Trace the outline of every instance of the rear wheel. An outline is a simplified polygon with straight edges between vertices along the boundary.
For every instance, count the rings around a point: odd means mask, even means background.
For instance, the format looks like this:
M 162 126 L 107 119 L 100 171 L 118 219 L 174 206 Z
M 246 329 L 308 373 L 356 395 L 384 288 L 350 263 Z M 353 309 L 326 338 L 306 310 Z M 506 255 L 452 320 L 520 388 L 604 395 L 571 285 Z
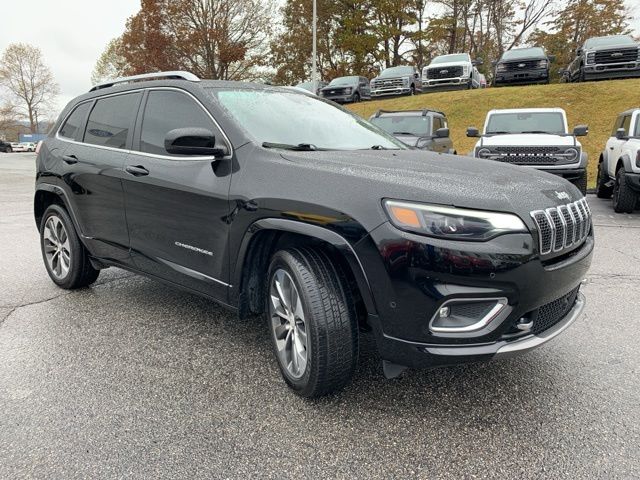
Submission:
M 62 288 L 67 289 L 74 289 L 88 286 L 98 278 L 99 270 L 93 268 L 89 260 L 87 251 L 80 241 L 70 218 L 66 211 L 60 205 L 51 205 L 46 210 L 41 221 L 40 232 L 42 256 L 48 273 L 53 282 Z
M 279 251 L 274 255 L 268 271 L 267 300 L 267 319 L 274 349 L 281 373 L 287 384 L 298 394 L 305 397 L 318 397 L 341 389 L 350 382 L 356 365 L 358 349 L 357 323 L 352 299 L 341 271 L 325 252 L 309 248 L 293 248 Z
M 636 205 L 637 199 L 636 193 L 630 188 L 626 182 L 626 177 L 624 168 L 622 167 L 617 171 L 613 194 L 613 205 L 615 213 L 632 213 Z
M 611 198 L 613 191 L 614 186 L 609 186 L 605 185 L 610 181 L 606 171 L 604 167 L 604 162 L 600 162 L 598 166 L 597 181 L 597 188 L 596 193 L 598 198 L 607 199 Z

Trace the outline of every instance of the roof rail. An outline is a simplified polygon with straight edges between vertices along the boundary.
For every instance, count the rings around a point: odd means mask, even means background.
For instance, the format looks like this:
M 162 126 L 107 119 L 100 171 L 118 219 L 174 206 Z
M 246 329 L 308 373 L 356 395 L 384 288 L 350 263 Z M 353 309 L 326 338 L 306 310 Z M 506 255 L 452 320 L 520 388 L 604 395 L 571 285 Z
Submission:
M 164 79 L 180 79 L 195 82 L 199 82 L 200 80 L 197 76 L 189 72 L 183 71 L 168 71 L 164 72 L 155 72 L 119 78 L 98 84 L 94 85 L 90 90 L 90 92 L 96 91 L 104 88 L 108 88 L 118 84 L 140 81 Z
M 422 116 L 426 116 L 430 112 L 440 114 L 446 116 L 442 111 L 426 108 L 421 109 L 403 110 L 384 110 L 380 109 L 374 114 L 375 118 L 378 118 L 381 114 L 386 113 L 394 113 L 415 112 L 421 112 Z

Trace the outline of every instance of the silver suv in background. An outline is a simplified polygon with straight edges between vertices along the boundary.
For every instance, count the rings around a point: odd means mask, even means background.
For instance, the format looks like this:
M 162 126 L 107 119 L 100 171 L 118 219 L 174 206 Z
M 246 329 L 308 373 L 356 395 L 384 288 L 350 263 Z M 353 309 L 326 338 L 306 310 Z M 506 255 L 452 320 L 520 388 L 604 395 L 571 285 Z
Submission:
M 371 79 L 371 96 L 374 97 L 390 95 L 413 95 L 417 92 L 422 92 L 422 83 L 420 75 L 417 69 L 412 66 L 398 66 L 388 68 L 382 71 L 379 76 Z
M 481 60 L 472 60 L 468 53 L 459 53 L 457 54 L 442 55 L 434 58 L 429 65 L 423 68 L 422 73 L 422 80 L 423 88 L 426 92 L 431 89 L 445 89 L 460 88 L 465 89 L 480 88 L 481 84 L 480 79 L 480 74 L 475 65 L 483 64 Z
M 419 149 L 443 153 L 456 154 L 451 138 L 445 113 L 435 110 L 424 109 L 416 110 L 393 111 L 379 110 L 368 120 L 373 124 L 391 134 L 399 140 L 406 144 Z

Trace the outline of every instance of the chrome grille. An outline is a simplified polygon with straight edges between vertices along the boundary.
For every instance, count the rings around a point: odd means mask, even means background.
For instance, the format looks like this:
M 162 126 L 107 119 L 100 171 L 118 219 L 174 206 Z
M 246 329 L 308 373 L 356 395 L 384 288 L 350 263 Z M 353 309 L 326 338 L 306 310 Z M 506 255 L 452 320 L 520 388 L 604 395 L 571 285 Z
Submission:
M 463 75 L 463 66 L 452 66 L 450 67 L 434 67 L 428 68 L 426 72 L 428 79 L 443 79 L 459 77 Z
M 638 48 L 626 48 L 628 49 L 623 49 L 603 51 L 597 51 L 595 54 L 595 64 L 605 64 L 616 63 L 633 62 L 637 60 L 638 56 Z
M 551 208 L 531 212 L 531 216 L 536 224 L 538 231 L 538 235 L 541 255 L 545 255 L 553 252 L 559 252 L 581 242 L 586 238 L 590 231 L 591 225 L 591 212 L 585 197 L 576 202 Z
M 504 64 L 505 70 L 510 71 L 526 69 L 533 69 L 537 68 L 538 62 L 541 60 L 528 60 L 530 61 L 525 61 L 505 62 Z
M 372 82 L 371 86 L 374 88 L 383 88 L 402 87 L 404 83 L 402 78 L 392 78 L 390 79 L 378 79 Z

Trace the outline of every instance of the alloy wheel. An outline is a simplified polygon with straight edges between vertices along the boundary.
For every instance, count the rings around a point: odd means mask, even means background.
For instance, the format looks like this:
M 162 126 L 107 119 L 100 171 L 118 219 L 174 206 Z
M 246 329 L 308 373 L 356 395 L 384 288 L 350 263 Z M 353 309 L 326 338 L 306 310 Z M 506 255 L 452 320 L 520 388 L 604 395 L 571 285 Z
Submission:
M 270 284 L 270 297 L 269 308 L 270 320 L 276 345 L 278 358 L 281 364 L 290 376 L 296 379 L 300 378 L 304 375 L 308 360 L 308 346 L 307 325 L 301 298 L 291 275 L 283 269 L 277 269 L 272 276 Z
M 50 270 L 55 277 L 59 279 L 64 279 L 68 274 L 70 267 L 70 262 L 71 255 L 69 238 L 66 228 L 60 218 L 55 215 L 51 215 L 47 220 L 44 227 L 44 251 L 46 260 Z

